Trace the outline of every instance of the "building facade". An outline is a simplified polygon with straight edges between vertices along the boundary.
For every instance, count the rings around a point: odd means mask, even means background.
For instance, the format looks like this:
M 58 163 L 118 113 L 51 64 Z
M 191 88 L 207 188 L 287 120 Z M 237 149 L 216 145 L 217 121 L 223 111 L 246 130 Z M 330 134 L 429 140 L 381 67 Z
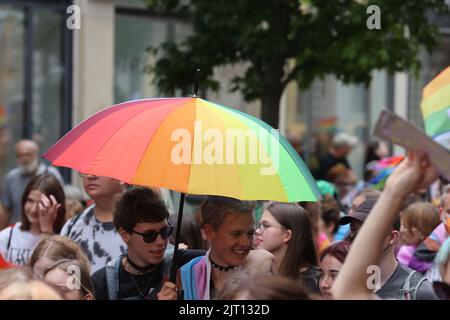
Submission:
M 167 40 L 182 41 L 191 31 L 190 26 L 179 18 L 157 16 L 148 11 L 141 0 L 2 0 L 0 7 L 0 180 L 3 181 L 4 174 L 15 165 L 14 143 L 23 138 L 32 138 L 38 142 L 43 152 L 76 124 L 104 107 L 127 100 L 160 96 L 152 81 L 152 75 L 145 70 L 153 58 L 146 51 L 149 45 L 155 46 Z M 422 69 L 417 79 L 408 73 L 389 76 L 382 71 L 374 72 L 370 86 L 345 86 L 330 75 L 321 81 L 315 81 L 308 90 L 299 90 L 294 83 L 290 84 L 281 99 L 280 126 L 282 133 L 296 137 L 303 146 L 302 154 L 308 163 L 327 143 L 327 134 L 334 129 L 344 130 L 359 137 L 362 142 L 352 154 L 350 160 L 358 174 L 362 173 L 362 160 L 365 142 L 370 138 L 373 127 L 380 111 L 385 108 L 392 110 L 421 126 L 420 103 L 421 91 L 424 85 L 441 70 L 450 64 L 450 24 L 448 18 L 439 20 L 444 46 L 432 54 L 421 53 Z M 244 111 L 257 116 L 259 112 L 259 103 L 246 103 L 239 93 L 228 93 L 229 79 L 242 70 L 242 66 L 216 68 L 215 75 L 222 85 L 219 93 L 208 93 L 206 98 Z M 66 180 L 79 183 L 77 175 L 66 169 L 64 173 Z M 75 4 L 80 12 L 69 8 Z

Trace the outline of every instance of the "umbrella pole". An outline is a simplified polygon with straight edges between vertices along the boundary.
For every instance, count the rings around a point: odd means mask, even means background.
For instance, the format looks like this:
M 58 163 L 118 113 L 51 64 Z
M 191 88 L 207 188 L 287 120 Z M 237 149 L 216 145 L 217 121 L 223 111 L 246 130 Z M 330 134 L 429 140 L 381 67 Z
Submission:
M 181 193 L 180 198 L 179 209 L 177 223 L 176 231 L 175 244 L 173 257 L 172 264 L 170 272 L 170 280 L 171 282 L 176 284 L 176 280 L 177 270 L 176 262 L 178 253 L 178 248 L 180 240 L 180 235 L 182 220 L 183 209 L 184 205 L 185 193 Z

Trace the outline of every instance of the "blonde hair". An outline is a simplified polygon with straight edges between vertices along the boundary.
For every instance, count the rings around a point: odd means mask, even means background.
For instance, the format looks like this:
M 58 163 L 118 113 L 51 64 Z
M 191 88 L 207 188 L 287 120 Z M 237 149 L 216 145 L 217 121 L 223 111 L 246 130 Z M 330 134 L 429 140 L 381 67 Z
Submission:
M 30 268 L 26 267 L 19 267 L 21 268 L 16 268 L 4 270 L 3 269 L 0 273 L 0 291 L 7 287 L 16 282 L 25 282 L 30 281 L 33 277 L 32 271 Z
M 410 205 L 402 212 L 401 217 L 401 222 L 404 227 L 409 230 L 415 228 L 419 230 L 424 237 L 428 236 L 435 228 L 440 222 L 439 212 L 437 208 L 430 203 L 426 202 L 418 202 Z
M 51 270 L 59 269 L 63 271 L 73 278 L 81 291 L 82 295 L 91 294 L 93 297 L 93 288 L 90 276 L 89 270 L 86 265 L 81 264 L 78 260 L 63 259 L 58 261 L 53 262 L 44 272 L 44 278 Z M 79 269 L 79 273 L 75 272 L 73 268 Z
M 62 300 L 61 296 L 57 292 L 56 290 L 52 288 L 48 285 L 41 281 L 37 280 L 33 280 L 29 281 L 20 281 L 14 282 L 5 288 L 0 292 L 0 300 Z
M 42 258 L 46 259 L 49 264 L 58 261 L 67 259 L 71 260 L 75 260 L 79 262 L 83 270 L 87 270 L 89 274 L 91 265 L 90 261 L 87 256 L 82 249 L 77 243 L 70 239 L 66 237 L 58 235 L 54 235 L 43 240 L 37 245 L 32 254 L 29 262 L 29 266 L 33 269 L 37 261 Z

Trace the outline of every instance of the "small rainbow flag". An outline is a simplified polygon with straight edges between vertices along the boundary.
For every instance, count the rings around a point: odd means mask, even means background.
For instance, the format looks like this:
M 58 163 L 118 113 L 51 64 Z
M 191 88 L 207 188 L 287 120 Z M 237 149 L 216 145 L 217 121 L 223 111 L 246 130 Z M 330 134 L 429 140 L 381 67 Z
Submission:
M 2 105 L 0 105 L 0 126 L 2 126 L 6 124 L 6 108 Z
M 421 107 L 426 133 L 434 139 L 434 140 L 450 150 L 450 67 L 448 67 L 438 75 L 429 83 L 424 87 L 422 97 Z
M 318 121 L 316 129 L 319 131 L 331 131 L 335 130 L 337 121 L 336 117 L 329 117 L 327 118 L 322 118 Z
M 383 190 L 385 183 L 390 175 L 396 168 L 401 162 L 405 158 L 402 156 L 396 156 L 392 157 L 384 158 L 368 165 L 367 169 L 373 171 L 373 175 L 371 179 L 368 183 L 371 188 L 378 190 Z

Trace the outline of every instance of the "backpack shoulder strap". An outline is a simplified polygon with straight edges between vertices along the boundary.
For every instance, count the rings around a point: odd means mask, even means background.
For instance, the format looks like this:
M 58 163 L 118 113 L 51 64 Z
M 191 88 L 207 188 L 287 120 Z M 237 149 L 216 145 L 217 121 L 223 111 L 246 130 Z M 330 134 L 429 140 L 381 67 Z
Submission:
M 82 212 L 76 215 L 73 219 L 71 223 L 68 227 L 67 232 L 67 237 L 71 238 L 70 237 L 70 234 L 72 229 L 81 216 L 85 211 Z
M 9 235 L 7 246 L 7 248 L 6 252 L 8 252 L 10 248 L 11 244 L 11 243 L 13 232 L 15 225 L 14 223 L 12 226 L 11 224 L 11 229 Z
M 411 282 L 416 274 L 420 275 L 417 271 L 413 270 L 414 271 L 410 272 L 404 283 L 402 287 L 402 299 L 405 300 L 416 300 L 417 296 L 417 292 L 420 287 L 427 279 L 425 276 L 420 277 L 420 278 L 414 286 L 413 286 Z
M 417 293 L 419 289 L 423 282 L 424 282 L 428 279 L 424 276 L 422 276 L 422 277 L 418 282 L 414 288 L 413 295 L 413 300 L 417 300 Z
M 402 300 L 411 300 L 411 291 L 413 290 L 411 287 L 411 280 L 416 271 L 413 271 L 409 273 L 404 283 L 403 284 L 401 291 L 402 293 Z
M 119 296 L 119 289 L 120 291 L 119 282 L 119 272 L 120 264 L 122 260 L 122 255 L 118 258 L 110 261 L 106 266 L 106 281 L 108 293 L 108 299 L 111 300 L 117 300 Z

